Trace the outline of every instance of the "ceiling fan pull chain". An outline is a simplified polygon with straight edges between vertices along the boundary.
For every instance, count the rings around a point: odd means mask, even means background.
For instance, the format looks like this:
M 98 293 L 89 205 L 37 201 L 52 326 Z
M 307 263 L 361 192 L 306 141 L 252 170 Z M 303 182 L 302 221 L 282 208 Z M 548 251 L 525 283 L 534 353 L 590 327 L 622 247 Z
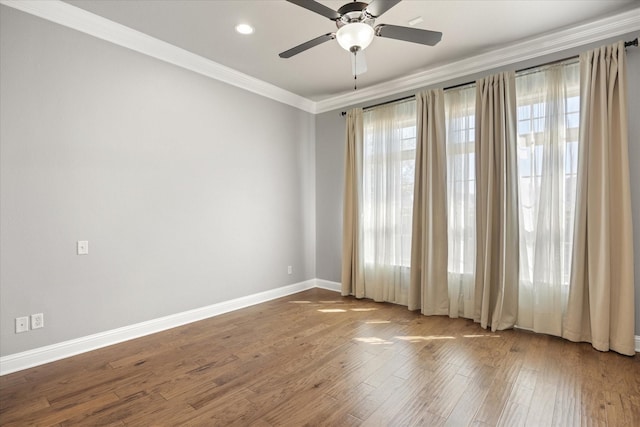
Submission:
M 356 49 L 357 50 L 353 50 L 354 62 L 353 70 L 354 76 L 354 91 L 358 90 L 357 89 L 357 56 L 358 50 Z

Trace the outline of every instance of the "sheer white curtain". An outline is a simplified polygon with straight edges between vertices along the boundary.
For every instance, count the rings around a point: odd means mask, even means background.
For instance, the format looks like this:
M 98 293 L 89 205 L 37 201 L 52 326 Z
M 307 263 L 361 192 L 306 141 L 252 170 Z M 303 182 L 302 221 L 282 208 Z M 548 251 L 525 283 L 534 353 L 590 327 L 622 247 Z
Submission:
M 516 85 L 518 116 L 518 165 L 520 244 L 520 282 L 517 326 L 539 332 L 560 336 L 562 332 L 562 320 L 567 301 L 570 276 L 576 189 L 579 113 L 579 64 L 558 64 L 518 75 Z
M 475 277 L 476 229 L 475 146 L 475 85 L 445 92 L 447 179 L 448 233 L 448 269 L 449 317 L 458 317 L 473 318 Z
M 363 118 L 364 128 L 363 136 L 364 144 L 362 167 L 363 172 L 362 191 L 362 232 L 364 271 L 364 296 L 379 301 L 386 301 L 407 305 L 410 274 L 412 218 L 416 141 L 416 101 L 412 100 L 383 106 L 366 111 Z

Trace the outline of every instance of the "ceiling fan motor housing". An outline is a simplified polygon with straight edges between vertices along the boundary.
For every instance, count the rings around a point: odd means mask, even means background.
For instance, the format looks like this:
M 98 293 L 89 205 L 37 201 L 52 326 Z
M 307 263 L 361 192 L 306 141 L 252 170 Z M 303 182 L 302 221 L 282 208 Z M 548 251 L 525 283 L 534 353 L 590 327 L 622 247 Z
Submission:
M 340 18 L 336 20 L 337 27 L 340 28 L 350 23 L 356 23 L 358 22 L 373 25 L 375 18 L 369 14 L 366 10 L 368 3 L 355 1 L 354 2 L 348 3 L 339 8 L 337 12 L 340 14 Z

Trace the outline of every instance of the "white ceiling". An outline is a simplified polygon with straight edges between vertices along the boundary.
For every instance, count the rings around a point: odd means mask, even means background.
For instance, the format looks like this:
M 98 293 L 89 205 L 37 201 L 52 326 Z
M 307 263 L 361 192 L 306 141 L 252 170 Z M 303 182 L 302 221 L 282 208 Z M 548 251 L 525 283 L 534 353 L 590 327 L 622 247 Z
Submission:
M 324 43 L 289 59 L 279 59 L 278 53 L 323 34 L 336 31 L 335 24 L 326 18 L 290 3 L 278 0 L 200 0 L 196 1 L 156 0 L 67 0 L 68 3 L 156 38 L 311 100 L 318 101 L 351 92 L 353 87 L 349 54 L 340 48 L 335 40 Z M 409 20 L 421 16 L 424 21 L 415 27 L 443 32 L 443 41 L 433 47 L 377 37 L 365 51 L 369 72 L 358 77 L 358 88 L 366 88 L 506 46 L 535 37 L 597 19 L 638 6 L 638 0 L 503 0 L 493 1 L 471 0 L 403 0 L 375 22 L 407 26 Z M 254 35 L 244 36 L 236 33 L 233 28 L 239 23 L 250 23 L 255 29 Z M 347 1 L 321 0 L 323 4 L 336 10 Z

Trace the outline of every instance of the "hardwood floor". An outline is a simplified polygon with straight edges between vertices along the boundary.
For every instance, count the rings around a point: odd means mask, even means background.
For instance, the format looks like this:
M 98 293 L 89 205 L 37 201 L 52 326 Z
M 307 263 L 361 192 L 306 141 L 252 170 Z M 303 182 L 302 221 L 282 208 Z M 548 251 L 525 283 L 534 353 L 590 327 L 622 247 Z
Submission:
M 421 316 L 401 306 L 344 298 L 333 292 L 315 289 L 174 329 L 16 373 L 0 377 L 0 425 L 7 426 L 54 425 L 117 426 L 183 425 L 294 426 L 306 425 L 423 426 L 515 426 L 522 425 L 545 426 L 640 426 L 640 358 L 594 351 L 589 344 L 575 344 L 562 339 L 520 331 L 488 332 L 469 320 Z

